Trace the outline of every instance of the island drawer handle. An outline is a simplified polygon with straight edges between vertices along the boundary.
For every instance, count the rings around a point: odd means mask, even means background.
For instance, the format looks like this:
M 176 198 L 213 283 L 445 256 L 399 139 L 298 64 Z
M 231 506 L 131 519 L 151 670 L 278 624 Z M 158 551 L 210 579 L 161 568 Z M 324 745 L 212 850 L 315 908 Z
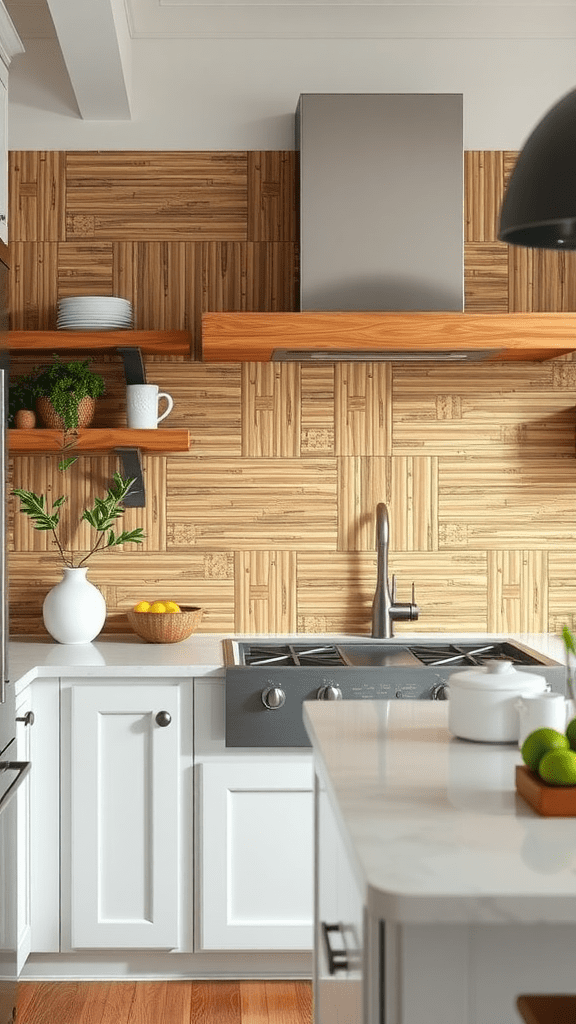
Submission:
M 348 970 L 348 962 L 346 949 L 336 950 L 332 948 L 330 940 L 330 932 L 337 932 L 342 934 L 342 930 L 340 924 L 327 924 L 321 921 L 321 926 L 327 955 L 329 975 L 333 975 L 340 970 Z

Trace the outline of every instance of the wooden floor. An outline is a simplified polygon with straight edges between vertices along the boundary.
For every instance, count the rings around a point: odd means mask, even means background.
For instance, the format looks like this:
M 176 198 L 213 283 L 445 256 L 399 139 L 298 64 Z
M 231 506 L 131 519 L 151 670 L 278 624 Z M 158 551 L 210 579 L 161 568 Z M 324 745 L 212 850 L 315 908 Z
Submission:
M 312 1024 L 312 985 L 307 982 L 212 981 L 208 982 L 181 981 L 127 982 L 20 982 L 19 989 L 17 1024 Z

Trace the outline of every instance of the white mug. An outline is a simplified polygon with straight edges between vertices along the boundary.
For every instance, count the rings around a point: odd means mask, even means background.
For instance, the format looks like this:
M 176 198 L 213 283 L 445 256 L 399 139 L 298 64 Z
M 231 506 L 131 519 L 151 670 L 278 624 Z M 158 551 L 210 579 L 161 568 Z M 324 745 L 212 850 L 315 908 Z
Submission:
M 529 734 L 539 728 L 551 728 L 561 732 L 565 732 L 567 715 L 567 702 L 561 694 L 551 692 L 540 694 L 526 694 L 519 697 L 515 704 L 519 714 L 519 748 L 523 745 L 524 741 Z
M 169 394 L 159 391 L 158 385 L 150 384 L 127 385 L 127 424 L 129 428 L 138 429 L 154 429 L 171 411 L 173 407 L 173 399 Z M 166 399 L 167 407 L 163 413 L 159 415 L 158 407 L 161 399 Z

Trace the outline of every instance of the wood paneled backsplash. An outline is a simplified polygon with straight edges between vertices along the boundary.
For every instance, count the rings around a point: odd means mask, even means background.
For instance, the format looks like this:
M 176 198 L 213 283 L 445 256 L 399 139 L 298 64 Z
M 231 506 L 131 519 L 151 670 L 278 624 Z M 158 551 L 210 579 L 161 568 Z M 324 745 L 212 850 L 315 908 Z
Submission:
M 125 512 L 126 527 L 144 526 L 146 543 L 94 557 L 89 576 L 102 589 L 108 604 L 107 632 L 127 631 L 124 611 L 142 598 L 167 597 L 204 606 L 203 631 L 368 631 L 375 580 L 374 512 L 377 501 L 388 501 L 391 513 L 391 570 L 397 572 L 399 600 L 407 600 L 412 579 L 422 616 L 407 628 L 422 631 L 545 631 L 576 624 L 576 469 L 575 444 L 576 364 L 571 357 L 542 363 L 452 366 L 445 364 L 221 364 L 148 357 L 148 379 L 173 395 L 176 405 L 165 426 L 189 427 L 194 438 L 191 453 L 144 459 L 148 507 Z M 138 329 L 191 329 L 197 353 L 202 311 L 279 311 L 295 309 L 297 280 L 296 161 L 293 152 L 15 153 L 10 154 L 11 309 L 13 329 L 53 329 L 58 298 L 76 294 L 116 294 L 133 301 Z M 516 153 L 468 152 L 465 159 L 465 288 L 467 312 L 576 311 L 576 255 L 507 247 L 496 240 L 497 211 Z M 27 519 L 13 511 L 10 535 L 10 577 L 13 632 L 45 635 L 40 610 L 44 594 L 61 576 L 48 536 L 32 531 Z M 101 492 L 117 465 L 113 456 L 82 457 L 64 478 L 49 457 L 12 459 L 12 485 L 43 490 L 54 497 L 69 489 L 73 523 L 90 495 Z M 125 425 L 122 366 L 117 358 L 99 356 L 94 364 L 108 382 L 94 425 Z M 79 550 L 88 543 L 82 530 L 71 533 Z M 14 371 L 31 364 L 31 355 L 14 361 Z

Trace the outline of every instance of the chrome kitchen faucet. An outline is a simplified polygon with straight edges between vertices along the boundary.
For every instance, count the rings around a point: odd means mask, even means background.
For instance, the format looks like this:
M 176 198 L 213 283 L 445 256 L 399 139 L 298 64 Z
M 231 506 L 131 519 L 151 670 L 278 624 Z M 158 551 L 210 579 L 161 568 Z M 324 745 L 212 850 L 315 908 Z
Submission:
M 419 619 L 419 609 L 415 602 L 415 588 L 412 582 L 412 603 L 396 603 L 396 578 L 393 573 L 390 587 L 388 579 L 389 522 L 387 505 L 379 502 L 376 509 L 377 582 L 372 611 L 372 637 L 387 639 L 393 637 L 393 621 L 398 620 L 411 621 Z

